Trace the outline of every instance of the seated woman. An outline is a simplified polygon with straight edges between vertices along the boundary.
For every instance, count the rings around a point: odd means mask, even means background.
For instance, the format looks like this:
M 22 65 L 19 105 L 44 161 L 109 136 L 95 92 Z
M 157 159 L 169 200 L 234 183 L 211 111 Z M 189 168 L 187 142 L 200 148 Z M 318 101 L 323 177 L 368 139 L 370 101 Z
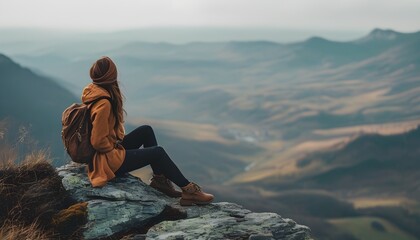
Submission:
M 102 57 L 93 64 L 90 70 L 90 75 L 92 82 L 83 89 L 82 98 L 82 102 L 89 102 L 103 96 L 111 97 L 111 101 L 108 99 L 102 99 L 90 106 L 91 110 L 91 119 L 92 123 L 91 142 L 92 146 L 97 150 L 88 170 L 88 176 L 93 187 L 101 187 L 116 176 L 138 169 L 150 164 L 153 171 L 153 176 L 149 185 L 171 197 L 180 197 L 180 205 L 207 204 L 213 201 L 214 195 L 203 192 L 197 184 L 186 179 L 181 172 L 162 147 L 158 146 L 156 138 L 152 127 L 145 125 L 137 128 L 126 135 L 124 131 L 123 104 L 122 97 L 117 79 L 117 68 L 113 61 L 108 57 Z M 176 191 L 170 180 L 181 188 L 182 192 Z

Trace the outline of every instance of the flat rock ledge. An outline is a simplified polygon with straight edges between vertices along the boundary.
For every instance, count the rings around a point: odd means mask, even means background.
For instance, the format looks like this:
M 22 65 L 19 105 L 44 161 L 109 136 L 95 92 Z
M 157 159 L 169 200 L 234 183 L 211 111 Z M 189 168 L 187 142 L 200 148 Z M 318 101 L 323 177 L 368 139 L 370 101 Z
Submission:
M 310 239 L 310 228 L 298 224 L 290 219 L 284 218 L 274 213 L 254 213 L 237 204 L 225 202 L 218 202 L 203 206 L 184 207 L 179 205 L 179 199 L 169 197 L 150 187 L 140 179 L 128 174 L 122 177 L 117 177 L 102 188 L 92 188 L 86 174 L 86 167 L 79 164 L 71 163 L 58 168 L 58 172 L 64 186 L 77 201 L 88 202 L 88 221 L 83 230 L 84 239 L 183 239 L 250 239 L 257 240 L 276 239 L 299 240 Z

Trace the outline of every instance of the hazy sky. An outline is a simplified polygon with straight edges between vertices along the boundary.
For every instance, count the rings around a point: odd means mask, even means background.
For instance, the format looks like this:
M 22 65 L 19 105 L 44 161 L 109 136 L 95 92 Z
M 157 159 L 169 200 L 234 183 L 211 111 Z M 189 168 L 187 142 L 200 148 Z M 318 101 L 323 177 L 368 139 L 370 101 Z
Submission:
M 146 0 L 5 0 L 0 0 L 0 28 L 8 27 L 33 27 L 67 29 L 79 29 L 103 31 L 110 31 L 134 28 L 151 27 L 186 27 L 190 26 L 201 27 L 209 26 L 216 27 L 259 27 L 308 30 L 313 29 L 351 31 L 368 31 L 376 27 L 385 28 L 390 28 L 400 31 L 420 31 L 420 0 Z

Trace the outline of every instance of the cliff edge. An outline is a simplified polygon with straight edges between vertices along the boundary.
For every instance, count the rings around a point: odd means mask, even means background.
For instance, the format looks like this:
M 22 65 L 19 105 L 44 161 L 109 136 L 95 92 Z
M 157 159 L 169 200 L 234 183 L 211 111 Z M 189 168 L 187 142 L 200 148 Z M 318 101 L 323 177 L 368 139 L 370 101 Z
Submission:
M 282 239 L 299 240 L 310 239 L 310 228 L 300 225 L 290 219 L 284 218 L 274 213 L 256 213 L 246 209 L 237 204 L 225 202 L 217 202 L 204 206 L 194 206 L 186 207 L 180 206 L 178 198 L 171 198 L 150 187 L 140 179 L 128 174 L 122 177 L 115 178 L 102 188 L 92 188 L 86 174 L 85 166 L 71 163 L 57 168 L 58 173 L 62 180 L 64 187 L 76 201 L 87 202 L 87 223 L 83 228 L 83 238 L 88 239 L 215 239 Z

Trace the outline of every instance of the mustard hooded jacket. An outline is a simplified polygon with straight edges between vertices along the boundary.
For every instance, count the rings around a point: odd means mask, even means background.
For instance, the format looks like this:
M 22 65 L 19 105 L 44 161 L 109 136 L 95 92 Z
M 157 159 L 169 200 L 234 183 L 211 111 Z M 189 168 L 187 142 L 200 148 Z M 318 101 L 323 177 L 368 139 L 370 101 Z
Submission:
M 93 158 L 93 171 L 88 170 L 88 176 L 93 187 L 103 187 L 107 182 L 115 177 L 115 173 L 123 163 L 126 153 L 124 148 L 120 144 L 116 144 L 119 139 L 121 142 L 125 135 L 123 124 L 119 123 L 115 128 L 115 123 L 116 119 L 114 115 L 110 101 L 106 99 L 102 99 L 91 106 L 91 119 L 92 123 L 91 142 L 92 146 L 97 150 Z M 99 97 L 105 96 L 110 97 L 108 91 L 101 87 L 92 83 L 84 87 L 81 99 L 84 103 L 97 99 Z

